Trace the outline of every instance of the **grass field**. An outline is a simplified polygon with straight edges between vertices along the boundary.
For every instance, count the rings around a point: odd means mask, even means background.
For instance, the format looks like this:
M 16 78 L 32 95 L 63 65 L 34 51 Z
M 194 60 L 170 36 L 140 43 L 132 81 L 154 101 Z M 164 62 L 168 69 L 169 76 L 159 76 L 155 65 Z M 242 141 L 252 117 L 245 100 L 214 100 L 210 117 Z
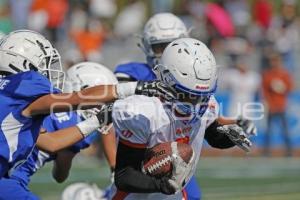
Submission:
M 201 186 L 204 200 L 300 200 L 300 158 L 296 159 L 286 158 L 273 158 L 269 159 L 265 158 L 202 158 L 199 165 L 196 176 Z M 109 171 L 104 162 L 98 162 L 89 158 L 83 157 L 78 157 L 75 161 L 69 178 L 67 182 L 62 184 L 57 184 L 50 178 L 51 174 L 51 165 L 46 166 L 33 177 L 31 187 L 32 191 L 43 199 L 48 200 L 58 200 L 64 187 L 72 182 L 81 181 L 95 182 L 102 188 L 108 184 Z

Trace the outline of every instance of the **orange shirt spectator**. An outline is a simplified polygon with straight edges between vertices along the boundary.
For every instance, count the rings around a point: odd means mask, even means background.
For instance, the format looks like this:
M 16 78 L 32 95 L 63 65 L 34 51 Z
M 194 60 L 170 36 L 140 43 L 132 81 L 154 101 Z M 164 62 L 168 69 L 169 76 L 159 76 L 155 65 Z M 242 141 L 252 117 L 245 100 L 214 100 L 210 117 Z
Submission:
M 288 95 L 292 89 L 293 87 L 293 83 L 292 78 L 288 72 L 283 66 L 282 64 L 281 57 L 277 54 L 270 57 L 270 68 L 268 69 L 264 72 L 262 81 L 263 83 L 263 94 L 269 110 L 269 113 L 283 113 L 286 109 L 287 99 Z
M 83 57 L 86 59 L 88 58 L 90 53 L 99 52 L 100 52 L 102 46 L 106 36 L 105 31 L 100 21 L 91 18 L 87 25 L 87 27 L 83 30 L 74 30 L 71 32 L 71 36 L 75 44 L 76 44 L 80 51 Z
M 56 28 L 60 26 L 64 21 L 66 14 L 68 10 L 68 1 L 66 0 L 34 0 L 31 8 L 32 11 L 45 10 L 48 16 L 48 25 L 46 25 L 50 28 Z
M 31 11 L 46 10 L 47 4 L 47 0 L 33 0 L 31 7 Z
M 86 58 L 89 53 L 100 50 L 101 47 L 103 42 L 104 37 L 103 36 L 101 33 L 85 31 L 81 31 L 74 33 L 73 37 L 75 42 L 83 56 Z

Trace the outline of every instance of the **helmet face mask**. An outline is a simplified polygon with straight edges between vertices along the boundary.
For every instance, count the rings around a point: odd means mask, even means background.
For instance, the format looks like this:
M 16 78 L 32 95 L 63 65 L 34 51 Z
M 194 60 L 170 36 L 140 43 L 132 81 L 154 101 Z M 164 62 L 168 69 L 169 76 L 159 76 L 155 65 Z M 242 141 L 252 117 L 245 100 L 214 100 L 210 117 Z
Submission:
M 65 78 L 65 74 L 62 69 L 61 58 L 56 49 L 53 49 L 53 53 L 52 54 L 41 59 L 41 62 L 37 65 L 38 70 L 40 73 L 48 78 L 52 84 L 52 86 L 61 90 L 63 90 L 64 86 Z

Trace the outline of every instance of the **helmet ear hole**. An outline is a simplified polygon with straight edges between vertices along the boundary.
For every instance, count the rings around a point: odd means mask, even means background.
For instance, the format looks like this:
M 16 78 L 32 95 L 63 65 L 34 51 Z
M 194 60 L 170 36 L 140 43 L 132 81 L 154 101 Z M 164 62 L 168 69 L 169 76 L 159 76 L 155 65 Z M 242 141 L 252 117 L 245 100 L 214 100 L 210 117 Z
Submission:
M 30 70 L 37 71 L 39 70 L 31 63 L 28 64 Z

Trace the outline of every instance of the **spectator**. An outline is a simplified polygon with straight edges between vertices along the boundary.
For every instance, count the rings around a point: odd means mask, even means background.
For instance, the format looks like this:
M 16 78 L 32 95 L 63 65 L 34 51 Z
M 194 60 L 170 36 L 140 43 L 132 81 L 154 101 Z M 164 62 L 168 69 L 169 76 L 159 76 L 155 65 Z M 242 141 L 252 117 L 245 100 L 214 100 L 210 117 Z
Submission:
M 254 116 L 249 116 L 249 113 L 246 113 L 247 109 L 251 106 L 250 104 L 254 101 L 260 85 L 260 76 L 254 71 L 249 69 L 244 59 L 239 58 L 236 62 L 236 67 L 233 69 L 229 69 L 223 76 L 227 78 L 222 79 L 222 85 L 226 87 L 230 92 L 230 96 L 229 117 L 236 118 L 243 116 L 247 118 Z M 247 106 L 247 108 L 244 107 Z
M 59 34 L 59 31 L 63 24 L 68 10 L 69 4 L 67 0 L 34 0 L 32 4 L 32 10 L 33 16 L 30 17 L 31 21 L 33 18 L 35 21 L 34 23 L 29 22 L 29 25 L 38 30 L 38 29 L 42 29 L 46 25 L 47 28 L 49 32 L 51 41 L 56 42 L 57 42 Z M 41 17 L 40 21 L 36 21 L 37 17 Z M 47 21 L 45 25 L 45 20 L 47 20 Z
M 12 31 L 12 22 L 10 18 L 10 11 L 9 6 L 7 1 L 1 0 L 0 1 L 0 31 L 4 33 L 5 34 L 10 33 L 8 32 Z
M 137 33 L 140 31 L 143 26 L 144 21 L 145 17 L 146 8 L 144 2 L 140 1 L 132 0 L 130 4 L 125 7 L 118 15 L 114 23 L 114 32 L 117 37 L 122 38 L 122 39 Z
M 117 8 L 114 0 L 91 0 L 89 5 L 89 9 L 93 15 L 94 16 L 104 18 L 111 18 L 116 14 Z
M 102 25 L 99 20 L 94 19 L 90 19 L 84 30 L 75 30 L 71 33 L 73 39 L 75 43 L 79 49 L 84 60 L 87 60 L 96 62 L 100 62 L 101 60 L 101 56 L 100 52 L 105 38 L 105 33 L 103 29 Z
M 260 26 L 265 29 L 269 29 L 268 28 L 271 22 L 272 16 L 272 6 L 271 1 L 267 0 L 255 0 L 253 7 L 253 14 L 255 22 Z
M 249 4 L 248 4 L 247 0 L 226 0 L 224 4 L 224 6 L 231 16 L 233 22 L 239 34 L 243 33 L 239 30 L 242 29 L 243 29 L 249 24 L 250 20 Z
M 299 26 L 296 20 L 297 19 L 296 10 L 297 6 L 295 0 L 283 0 L 281 8 L 281 15 L 273 18 L 271 26 L 269 30 L 268 36 L 274 44 L 276 49 L 281 55 L 283 59 L 284 66 L 288 69 L 290 73 L 295 73 L 295 51 L 298 47 L 299 41 Z
M 12 19 L 15 31 L 17 29 L 25 29 L 27 26 L 28 17 L 30 8 L 32 1 L 33 0 L 21 0 L 23 1 L 17 0 L 10 0 L 11 14 Z
M 284 138 L 286 149 L 286 156 L 292 156 L 292 150 L 286 116 L 287 99 L 289 94 L 291 91 L 293 86 L 293 82 L 291 77 L 288 72 L 284 67 L 281 58 L 280 54 L 274 52 L 269 58 L 269 62 L 270 66 L 263 74 L 263 94 L 266 105 L 268 109 L 267 122 L 267 129 L 266 134 L 264 154 L 267 156 L 270 154 L 270 148 L 271 126 L 273 121 L 277 118 L 281 120 L 282 130 Z

